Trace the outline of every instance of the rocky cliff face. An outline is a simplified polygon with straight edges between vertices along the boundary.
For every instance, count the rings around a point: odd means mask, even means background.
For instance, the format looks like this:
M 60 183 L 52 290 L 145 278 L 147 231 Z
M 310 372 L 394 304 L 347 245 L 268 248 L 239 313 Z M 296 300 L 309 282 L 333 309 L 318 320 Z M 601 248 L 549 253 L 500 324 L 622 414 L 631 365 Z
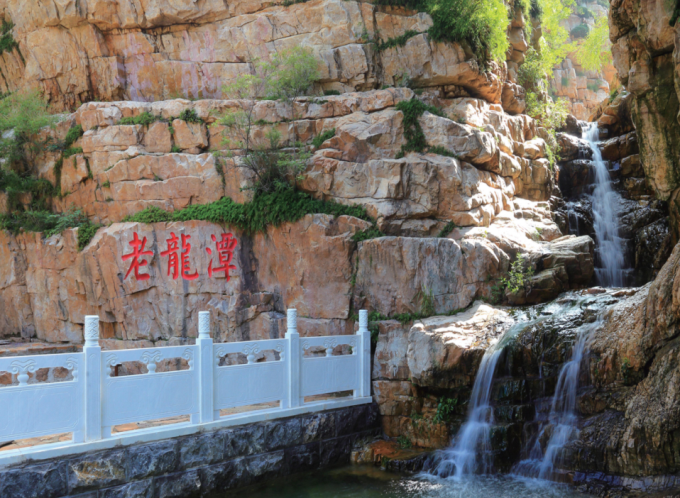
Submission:
M 335 136 L 324 142 L 311 158 L 300 187 L 314 196 L 366 207 L 380 229 L 397 237 L 384 237 L 357 244 L 350 237 L 371 225 L 358 219 L 311 215 L 299 222 L 254 235 L 197 222 L 147 226 L 116 223 L 150 205 L 173 211 L 191 204 L 212 202 L 226 195 L 244 203 L 251 194 L 240 189 L 252 180 L 230 160 L 218 159 L 207 150 L 224 148 L 213 111 L 227 108 L 235 102 L 211 100 L 146 103 L 92 103 L 83 106 L 50 133 L 61 139 L 70 126 L 81 125 L 86 132 L 74 145 L 84 149 L 57 168 L 58 155 L 47 152 L 35 162 L 36 174 L 60 185 L 63 196 L 53 202 L 56 210 L 79 208 L 96 221 L 115 224 L 101 231 L 84 251 L 78 253 L 74 230 L 48 239 L 36 234 L 3 235 L 3 261 L 10 261 L 1 287 L 5 314 L 2 334 L 58 342 L 80 342 L 83 315 L 98 313 L 107 324 L 107 337 L 131 341 L 163 341 L 190 338 L 196 311 L 210 308 L 218 316 L 217 335 L 223 340 L 279 335 L 284 308 L 295 306 L 316 331 L 328 326 L 335 333 L 352 332 L 351 311 L 366 307 L 387 316 L 419 311 L 423 288 L 432 295 L 435 314 L 466 307 L 478 297 L 491 298 L 492 288 L 518 253 L 525 254 L 536 269 L 532 293 L 521 298 L 531 303 L 555 297 L 559 292 L 586 284 L 592 273 L 592 241 L 588 238 L 562 239 L 547 202 L 553 183 L 541 130 L 528 116 L 510 116 L 487 102 L 469 97 L 439 101 L 448 118 L 425 113 L 419 119 L 428 142 L 450 149 L 460 159 L 432 154 L 412 154 L 396 159 L 403 139 L 403 115 L 394 105 L 413 96 L 409 89 L 391 89 L 306 100 L 300 104 L 301 119 L 290 122 L 277 102 L 258 101 L 255 115 L 263 121 L 255 135 L 262 136 L 267 128 L 276 127 L 285 135 L 296 131 L 305 142 L 324 130 L 335 128 Z M 199 277 L 193 281 L 168 280 L 168 260 L 161 256 L 174 230 L 191 236 Z M 230 282 L 208 278 L 210 236 L 230 232 L 239 242 L 234 258 L 239 269 Z M 147 239 L 149 279 L 136 283 L 126 274 L 130 264 L 122 256 L 129 253 L 134 232 Z M 120 120 L 146 112 L 167 119 L 147 125 L 120 125 Z M 204 122 L 189 123 L 173 117 L 192 109 Z M 447 237 L 434 238 L 450 220 L 457 226 Z M 463 115 L 469 125 L 453 121 Z
M 424 33 L 433 23 L 428 15 L 366 3 L 322 0 L 284 5 L 268 2 L 240 2 L 228 5 L 221 0 L 179 1 L 150 1 L 126 0 L 112 3 L 99 0 L 31 3 L 3 0 L 0 4 L 0 12 L 14 23 L 13 36 L 19 45 L 0 57 L 0 87 L 3 92 L 26 87 L 40 87 L 56 106 L 67 109 L 92 100 L 155 101 L 178 97 L 209 99 L 222 97 L 222 85 L 249 70 L 248 62 L 286 48 L 300 45 L 310 48 L 322 61 L 321 88 L 345 91 L 365 90 L 395 85 L 408 80 L 420 87 L 434 87 L 443 94 L 480 96 L 492 103 L 504 103 L 508 110 L 516 113 L 523 110 L 523 90 L 508 79 L 507 68 L 496 65 L 486 72 L 480 72 L 477 61 L 458 44 L 432 43 Z M 408 31 L 423 33 L 408 39 L 405 45 L 378 51 L 373 41 L 379 36 L 384 40 L 401 36 Z M 521 55 L 527 48 L 522 29 L 523 21 L 520 14 L 510 28 L 515 52 Z
M 680 74 L 678 70 L 679 36 L 679 26 L 672 21 L 676 7 L 675 2 L 642 2 L 635 0 L 617 0 L 612 2 L 609 16 L 614 64 L 622 83 L 633 96 L 630 104 L 640 147 L 640 159 L 648 181 L 660 199 L 670 201 L 674 240 L 678 241 L 678 215 L 675 202 L 679 186 L 680 150 L 677 146 L 677 137 L 680 133 L 678 93 Z

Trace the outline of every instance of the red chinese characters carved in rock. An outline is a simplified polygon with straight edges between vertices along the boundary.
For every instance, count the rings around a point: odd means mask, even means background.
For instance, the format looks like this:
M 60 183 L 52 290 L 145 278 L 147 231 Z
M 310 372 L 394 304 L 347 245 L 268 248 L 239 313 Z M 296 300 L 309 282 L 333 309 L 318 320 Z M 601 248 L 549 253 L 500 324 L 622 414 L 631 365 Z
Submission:
M 213 268 L 213 262 L 211 258 L 208 270 L 209 277 L 213 277 L 214 273 L 224 272 L 227 282 L 230 280 L 229 270 L 235 270 L 236 266 L 231 264 L 233 257 L 233 252 L 238 242 L 231 233 L 223 233 L 220 240 L 218 241 L 215 235 L 211 235 L 212 240 L 216 243 L 216 250 L 220 266 L 216 268 Z M 214 253 L 210 248 L 206 248 L 207 253 L 211 255 Z
M 173 231 L 170 238 L 166 239 L 167 249 L 159 254 L 164 257 L 168 256 L 168 268 L 167 272 L 168 276 L 172 276 L 173 279 L 177 279 L 180 273 L 183 279 L 188 280 L 194 280 L 198 278 L 198 271 L 191 273 L 190 270 L 189 256 L 191 249 L 191 245 L 187 241 L 192 237 L 181 233 L 181 255 L 179 255 L 179 239 Z
M 138 233 L 134 232 L 133 240 L 129 242 L 129 245 L 133 247 L 132 253 L 122 256 L 123 261 L 130 259 L 132 259 L 130 266 L 124 278 L 125 281 L 132 271 L 134 271 L 134 276 L 136 280 L 148 280 L 151 276 L 148 274 L 144 274 L 138 273 L 141 267 L 148 265 L 148 261 L 145 259 L 140 259 L 146 256 L 152 256 L 153 252 L 149 250 L 144 251 L 147 241 L 146 237 L 139 241 Z

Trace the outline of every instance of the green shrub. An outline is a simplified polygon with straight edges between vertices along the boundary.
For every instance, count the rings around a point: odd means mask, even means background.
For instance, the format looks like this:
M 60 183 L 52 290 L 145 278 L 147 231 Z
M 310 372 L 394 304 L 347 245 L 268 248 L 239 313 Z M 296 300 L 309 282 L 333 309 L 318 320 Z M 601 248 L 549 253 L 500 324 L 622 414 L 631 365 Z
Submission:
M 580 17 L 584 19 L 594 19 L 594 15 L 592 11 L 586 7 L 578 5 L 576 8 L 576 14 Z
M 562 76 L 561 79 L 561 85 L 564 87 L 568 87 L 569 85 L 569 78 L 566 76 Z
M 194 109 L 186 109 L 181 112 L 177 119 L 179 119 L 189 123 L 203 123 L 203 119 L 200 118 Z
M 507 8 L 502 0 L 429 0 L 427 12 L 432 16 L 433 24 L 428 33 L 433 41 L 466 42 L 483 66 L 490 59 L 504 62 L 509 45 L 507 38 L 507 30 L 509 19 Z
M 599 90 L 600 86 L 599 82 L 588 82 L 587 85 L 587 89 L 591 91 L 596 92 Z
M 592 29 L 586 35 L 582 43 L 580 43 L 576 51 L 576 58 L 580 65 L 586 70 L 590 70 L 600 72 L 608 64 L 612 62 L 611 43 L 609 36 L 609 28 L 607 16 L 601 15 L 596 21 Z
M 317 149 L 327 140 L 334 137 L 336 132 L 335 128 L 331 128 L 333 129 L 327 130 L 316 137 L 312 140 L 312 143 Z
M 372 221 L 363 207 L 359 206 L 347 206 L 331 201 L 317 200 L 306 194 L 290 189 L 268 193 L 257 193 L 252 201 L 242 204 L 237 203 L 229 198 L 224 198 L 209 204 L 198 204 L 170 213 L 154 207 L 148 208 L 134 215 L 126 217 L 124 221 L 147 223 L 152 223 L 162 221 L 184 221 L 197 220 L 228 224 L 250 233 L 266 230 L 268 226 L 278 226 L 285 222 L 294 222 L 311 213 L 327 214 L 335 216 L 348 215 L 357 217 L 368 221 Z
M 376 238 L 383 237 L 386 235 L 380 231 L 377 227 L 373 226 L 365 230 L 356 232 L 352 237 L 352 241 L 359 242 Z
M 95 235 L 98 230 L 103 225 L 92 223 L 88 220 L 78 227 L 78 248 L 81 252 L 89 243 Z
M 441 397 L 438 402 L 437 409 L 434 419 L 434 423 L 440 423 L 444 424 L 449 422 L 452 416 L 455 412 L 458 402 L 458 398 L 453 398 Z
M 18 44 L 13 37 L 12 30 L 14 25 L 11 21 L 9 22 L 3 20 L 1 29 L 0 30 L 0 54 L 6 52 L 11 52 L 14 48 L 18 48 Z
M 53 126 L 59 118 L 49 113 L 48 105 L 39 92 L 35 91 L 26 91 L 9 94 L 0 100 L 0 135 L 7 135 L 0 139 L 0 157 L 6 159 L 12 169 L 28 169 L 35 156 L 46 148 L 51 140 L 41 141 L 37 140 L 36 136 L 41 129 L 48 126 Z M 4 134 L 12 129 L 14 134 Z
M 13 171 L 0 168 L 0 191 L 5 192 L 8 197 L 8 210 L 11 212 L 21 210 L 18 197 L 23 193 L 30 193 L 32 198 L 30 207 L 34 210 L 46 210 L 49 204 L 49 200 L 54 194 L 54 187 L 50 182 L 44 179 L 38 179 L 31 176 L 21 176 Z
M 83 153 L 83 149 L 80 147 L 76 147 L 78 148 L 69 148 L 64 150 L 63 153 L 63 159 L 68 158 L 74 155 Z
M 11 231 L 16 234 L 22 230 L 32 232 L 42 232 L 46 238 L 60 233 L 66 229 L 71 228 L 79 227 L 89 222 L 80 210 L 69 210 L 68 212 L 57 214 L 46 211 L 36 211 L 16 212 L 4 215 L 0 215 L 0 228 Z
M 337 90 L 324 90 L 324 96 L 332 96 L 341 95 L 341 92 Z
M 181 149 L 178 145 L 174 144 L 173 144 L 171 148 L 171 153 L 181 153 Z
M 570 34 L 573 39 L 580 39 L 585 38 L 589 35 L 590 29 L 588 25 L 584 23 L 577 26 L 571 30 Z
M 516 259 L 512 264 L 507 276 L 501 279 L 501 283 L 504 288 L 512 293 L 516 293 L 522 290 L 526 290 L 530 286 L 530 281 L 534 274 L 534 271 L 530 264 L 527 264 L 522 254 L 518 252 Z
M 427 148 L 427 152 L 430 153 L 448 157 L 458 158 L 458 155 L 450 151 L 444 147 L 442 146 L 431 146 Z
M 136 116 L 122 118 L 119 122 L 120 125 L 137 125 L 148 126 L 161 119 L 159 116 L 154 116 L 148 112 L 144 112 Z
M 84 133 L 83 129 L 81 125 L 77 125 L 69 129 L 64 140 L 64 148 L 67 149 L 71 147 Z
M 397 443 L 400 449 L 408 449 L 412 448 L 412 444 L 409 438 L 404 435 L 400 435 L 397 439 Z

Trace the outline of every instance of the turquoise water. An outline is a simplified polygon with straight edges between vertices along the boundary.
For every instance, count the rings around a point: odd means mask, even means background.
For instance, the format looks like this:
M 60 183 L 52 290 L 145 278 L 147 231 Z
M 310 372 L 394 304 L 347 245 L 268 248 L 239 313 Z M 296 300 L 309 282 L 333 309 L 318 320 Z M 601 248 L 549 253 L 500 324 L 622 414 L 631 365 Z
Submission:
M 575 498 L 591 496 L 579 493 L 566 486 L 534 480 L 520 480 L 507 476 L 476 476 L 458 481 L 436 478 L 429 476 L 404 476 L 385 472 L 373 467 L 354 466 L 334 470 L 303 474 L 278 481 L 259 487 L 252 487 L 239 490 L 239 494 L 254 498 L 376 498 L 380 497 L 401 498 L 565 498 Z

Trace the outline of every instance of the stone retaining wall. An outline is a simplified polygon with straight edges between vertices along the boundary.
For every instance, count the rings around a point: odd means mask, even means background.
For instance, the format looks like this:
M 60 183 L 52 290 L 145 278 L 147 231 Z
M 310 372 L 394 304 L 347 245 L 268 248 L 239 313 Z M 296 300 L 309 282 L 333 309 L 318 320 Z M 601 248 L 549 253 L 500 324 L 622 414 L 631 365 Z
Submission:
M 185 498 L 217 496 L 228 490 L 299 472 L 348 464 L 353 444 L 360 438 L 373 435 L 379 426 L 376 405 L 362 405 L 337 410 L 236 427 L 189 436 L 107 450 L 78 456 L 31 463 L 0 470 L 0 496 L 4 498 Z

